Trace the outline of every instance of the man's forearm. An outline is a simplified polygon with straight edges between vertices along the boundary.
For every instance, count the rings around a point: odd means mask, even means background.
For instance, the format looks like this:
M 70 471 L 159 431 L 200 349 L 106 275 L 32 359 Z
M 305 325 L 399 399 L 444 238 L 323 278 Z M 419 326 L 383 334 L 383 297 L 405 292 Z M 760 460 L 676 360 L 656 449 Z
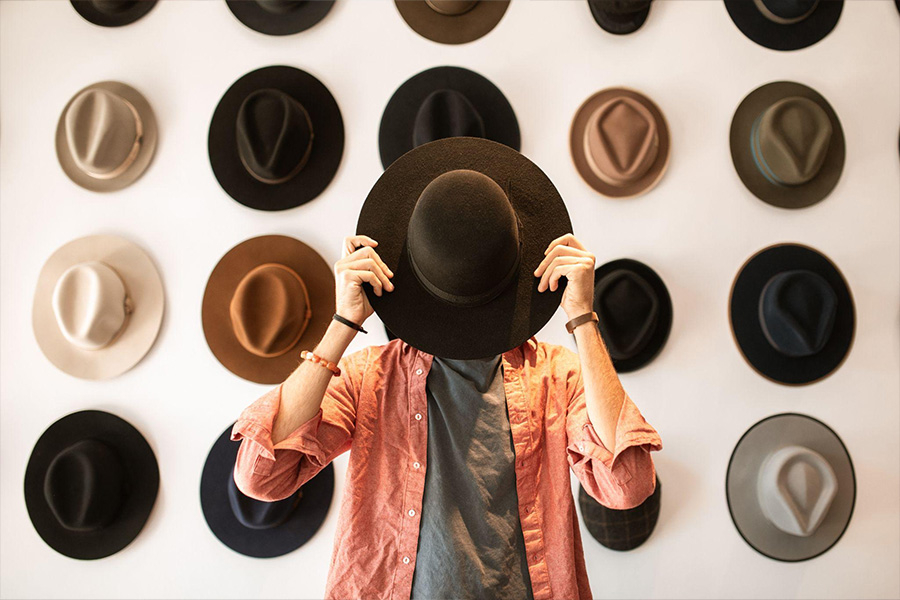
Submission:
M 612 452 L 615 448 L 615 435 L 618 417 L 625 399 L 625 393 L 597 327 L 594 323 L 585 323 L 574 330 L 579 355 L 585 392 L 585 401 L 589 419 L 604 445 Z

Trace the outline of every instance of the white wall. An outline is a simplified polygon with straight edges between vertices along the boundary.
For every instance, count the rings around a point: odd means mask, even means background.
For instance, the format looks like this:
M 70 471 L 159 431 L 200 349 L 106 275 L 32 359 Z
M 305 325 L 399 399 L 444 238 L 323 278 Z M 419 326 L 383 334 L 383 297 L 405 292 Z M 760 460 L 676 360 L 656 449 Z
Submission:
M 891 0 L 848 0 L 836 30 L 820 44 L 794 53 L 779 53 L 757 46 L 738 32 L 720 1 L 656 1 L 646 26 L 634 36 L 612 37 L 595 26 L 584 1 L 514 1 L 495 32 L 474 43 L 452 48 L 428 42 L 409 30 L 390 1 L 339 0 L 326 20 L 308 32 L 282 39 L 257 34 L 241 25 L 220 1 L 162 1 L 143 20 L 122 29 L 105 29 L 85 23 L 66 1 L 0 1 L 0 165 L 2 288 L 0 495 L 0 593 L 6 597 L 322 597 L 347 464 L 346 455 L 337 461 L 336 500 L 322 529 L 309 544 L 282 558 L 263 561 L 236 555 L 210 534 L 200 510 L 199 477 L 209 447 L 240 410 L 268 388 L 233 377 L 208 351 L 200 325 L 200 305 L 208 273 L 226 250 L 247 237 L 270 233 L 292 234 L 317 248 L 330 263 L 338 258 L 341 238 L 354 230 L 359 206 L 381 171 L 376 136 L 382 109 L 397 85 L 424 68 L 445 64 L 467 66 L 493 80 L 508 96 L 520 120 L 524 152 L 543 167 L 565 196 L 577 234 L 603 261 L 628 255 L 653 265 L 669 286 L 676 314 L 670 342 L 656 361 L 640 372 L 622 376 L 626 387 L 665 442 L 656 460 L 664 487 L 662 513 L 655 535 L 636 552 L 620 554 L 602 548 L 583 531 L 590 579 L 596 597 L 897 597 L 900 593 L 900 402 L 900 202 L 897 145 L 900 92 L 900 18 Z M 158 455 L 162 479 L 158 501 L 143 532 L 127 550 L 101 561 L 77 562 L 51 551 L 31 528 L 22 496 L 23 473 L 33 444 L 48 425 L 66 413 L 89 407 L 114 411 L 141 429 Z M 323 195 L 306 206 L 275 214 L 252 211 L 231 200 L 217 185 L 206 158 L 207 127 L 217 101 L 232 81 L 254 68 L 281 63 L 307 69 L 329 85 L 341 108 L 347 131 L 345 154 L 337 177 Z M 42 355 L 30 331 L 32 293 L 40 267 L 56 247 L 73 238 L 98 232 L 122 233 L 148 249 L 160 267 L 167 293 L 166 317 L 156 346 L 134 370 L 106 383 L 79 381 L 55 369 Z M 857 508 L 844 538 L 829 553 L 803 564 L 782 564 L 763 558 L 741 540 L 728 515 L 723 487 L 728 457 L 741 434 L 760 418 L 782 411 L 804 411 L 835 428 L 852 454 L 858 480 Z M 839 265 L 853 290 L 858 320 L 855 345 L 840 371 L 821 383 L 801 388 L 778 387 L 747 367 L 731 339 L 725 306 L 735 270 L 756 250 L 778 241 L 799 241 L 821 249 Z M 828 199 L 813 208 L 791 212 L 764 205 L 743 188 L 731 165 L 727 136 L 733 110 L 745 95 L 760 84 L 779 79 L 794 79 L 820 90 L 840 115 L 847 140 L 847 161 L 841 181 Z M 670 124 L 674 147 L 668 172 L 654 192 L 634 200 L 609 200 L 594 193 L 580 180 L 569 159 L 566 134 L 575 109 L 592 92 L 616 84 L 642 89 L 661 106 Z M 119 79 L 140 88 L 154 106 L 162 130 L 155 161 L 136 185 L 111 195 L 92 194 L 70 183 L 57 164 L 53 141 L 58 114 L 71 95 L 89 83 Z M 560 310 L 538 337 L 573 347 Z M 373 316 L 368 337 L 358 337 L 352 349 L 387 339 Z

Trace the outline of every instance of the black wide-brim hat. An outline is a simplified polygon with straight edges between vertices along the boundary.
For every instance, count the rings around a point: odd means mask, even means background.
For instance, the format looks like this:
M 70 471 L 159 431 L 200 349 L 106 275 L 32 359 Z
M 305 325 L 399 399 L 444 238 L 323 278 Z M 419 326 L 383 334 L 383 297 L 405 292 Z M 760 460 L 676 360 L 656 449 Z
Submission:
M 36 531 L 51 548 L 68 557 L 85 560 L 104 558 L 123 549 L 137 537 L 148 519 L 156 499 L 159 486 L 159 470 L 154 452 L 140 432 L 128 422 L 108 412 L 93 410 L 86 410 L 67 415 L 54 423 L 43 433 L 34 446 L 26 468 L 24 484 L 25 501 L 29 516 Z M 122 472 L 125 478 L 125 492 L 121 507 L 113 522 L 97 531 L 76 531 L 67 529 L 60 524 L 46 500 L 44 491 L 45 477 L 54 458 L 63 450 L 83 440 L 96 440 L 114 448 L 123 466 Z
M 630 509 L 619 510 L 605 507 L 589 495 L 582 485 L 580 486 L 579 503 L 584 524 L 594 539 L 607 548 L 619 551 L 627 551 L 632 550 L 643 544 L 653 532 L 658 521 L 661 498 L 661 484 L 657 476 L 654 492 L 639 505 Z
M 521 143 L 519 125 L 512 107 L 502 91 L 489 80 L 478 73 L 459 67 L 443 66 L 429 69 L 415 75 L 402 84 L 394 93 L 384 110 L 379 131 L 379 152 L 384 169 L 414 147 L 413 132 L 418 110 L 427 97 L 436 90 L 447 89 L 459 92 L 465 96 L 483 119 L 485 138 L 504 144 L 518 151 Z
M 832 373 L 842 364 L 849 352 L 854 338 L 855 326 L 855 309 L 849 286 L 836 265 L 818 251 L 810 247 L 794 243 L 781 243 L 764 248 L 749 258 L 739 271 L 732 285 L 729 303 L 729 315 L 733 336 L 740 351 L 750 366 L 761 375 L 777 383 L 789 385 L 802 385 L 819 381 Z M 776 350 L 768 340 L 760 322 L 759 311 L 759 299 L 765 286 L 773 275 L 795 269 L 812 271 L 825 279 L 836 294 L 837 308 L 830 337 L 821 350 L 811 356 L 791 357 Z
M 828 35 L 836 25 L 843 9 L 843 0 L 821 0 L 811 14 L 799 22 L 790 24 L 780 24 L 766 18 L 752 0 L 725 0 L 725 5 L 729 15 L 740 31 L 751 40 L 760 45 L 774 50 L 787 51 L 800 49 L 813 45 Z
M 303 545 L 313 537 L 324 521 L 331 505 L 334 487 L 334 468 L 331 463 L 301 487 L 302 495 L 287 520 L 279 525 L 266 529 L 252 529 L 241 524 L 230 505 L 228 487 L 233 474 L 240 442 L 230 441 L 232 427 L 228 427 L 218 438 L 208 454 L 201 477 L 200 492 L 201 505 L 206 522 L 215 536 L 224 544 L 238 553 L 257 558 L 271 558 L 289 553 Z
M 208 151 L 213 172 L 221 187 L 236 201 L 251 208 L 269 211 L 285 210 L 301 205 L 317 197 L 332 181 L 340 164 L 344 145 L 344 127 L 340 109 L 327 87 L 314 76 L 297 68 L 286 66 L 269 66 L 248 73 L 236 81 L 223 95 L 213 115 L 209 130 Z M 278 184 L 265 183 L 252 176 L 244 166 L 239 155 L 236 137 L 238 111 L 246 97 L 253 92 L 267 88 L 276 89 L 292 97 L 300 103 L 308 113 L 314 136 L 311 153 L 304 167 L 288 181 Z
M 539 280 L 533 273 L 544 257 L 544 252 L 553 240 L 573 230 L 563 199 L 551 181 L 538 166 L 508 146 L 480 138 L 456 137 L 439 140 L 417 147 L 396 160 L 381 176 L 368 195 L 359 215 L 356 233 L 366 235 L 379 242 L 376 251 L 394 275 L 391 280 L 396 289 L 377 297 L 369 284 L 364 285 L 370 304 L 388 329 L 408 344 L 427 353 L 450 359 L 469 359 L 493 356 L 518 347 L 541 329 L 558 309 L 566 281 L 561 279 L 557 291 L 537 292 Z M 408 223 L 422 190 L 438 176 L 453 170 L 472 170 L 490 177 L 505 191 L 520 224 L 520 257 L 517 270 L 504 290 L 492 300 L 475 307 L 454 306 L 438 299 L 422 286 L 412 269 L 406 247 Z
M 158 0 L 141 0 L 128 7 L 116 12 L 106 12 L 98 9 L 91 0 L 70 0 L 76 11 L 86 20 L 96 25 L 107 27 L 117 27 L 131 24 L 146 15 L 156 4 Z
M 592 1 L 588 0 L 588 4 L 591 13 L 596 23 L 604 30 L 610 33 L 618 35 L 626 35 L 634 32 L 641 28 L 645 22 L 649 14 L 651 7 L 649 1 L 646 8 L 625 14 L 618 14 L 605 10 L 603 0 L 597 1 Z
M 281 13 L 275 13 L 267 10 L 255 0 L 227 0 L 227 5 L 236 18 L 248 27 L 258 32 L 269 35 L 278 36 L 290 35 L 304 31 L 312 27 L 325 18 L 334 5 L 334 0 L 318 0 L 299 3 L 295 9 Z

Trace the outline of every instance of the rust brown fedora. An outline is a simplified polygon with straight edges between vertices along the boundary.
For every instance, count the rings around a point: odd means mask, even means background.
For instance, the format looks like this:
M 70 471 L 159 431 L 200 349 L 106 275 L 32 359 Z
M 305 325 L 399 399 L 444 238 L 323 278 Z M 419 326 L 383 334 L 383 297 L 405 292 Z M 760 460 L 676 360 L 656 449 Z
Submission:
M 400 15 L 415 32 L 428 39 L 439 43 L 450 44 L 460 44 L 470 42 L 482 37 L 491 31 L 499 22 L 508 8 L 509 0 L 395 0 Z

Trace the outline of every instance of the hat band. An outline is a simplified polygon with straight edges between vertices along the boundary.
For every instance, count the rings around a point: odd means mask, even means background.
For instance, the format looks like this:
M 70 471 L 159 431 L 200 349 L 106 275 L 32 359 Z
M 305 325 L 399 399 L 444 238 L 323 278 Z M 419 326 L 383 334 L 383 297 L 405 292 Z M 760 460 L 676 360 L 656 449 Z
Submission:
M 120 98 L 129 109 L 135 120 L 135 139 L 129 153 L 119 166 L 110 172 L 102 173 L 96 173 L 89 170 L 82 169 L 83 172 L 94 179 L 105 180 L 109 180 L 121 176 L 127 169 L 131 167 L 137 157 L 143 142 L 143 123 L 138 112 L 131 102 L 124 98 Z
M 785 186 L 789 185 L 776 176 L 774 172 L 766 161 L 760 146 L 760 127 L 761 121 L 765 112 L 753 122 L 750 136 L 751 154 L 758 171 L 763 175 L 766 180 L 775 185 L 781 186 Z
M 795 24 L 804 20 L 810 16 L 815 10 L 819 3 L 817 0 L 809 11 L 799 16 L 791 18 L 788 18 L 780 16 L 771 11 L 765 4 L 763 0 L 753 0 L 756 7 L 764 17 L 768 20 L 778 24 L 785 25 Z
M 309 131 L 309 141 L 304 154 L 293 169 L 283 177 L 274 179 L 267 178 L 254 171 L 248 164 L 242 154 L 238 152 L 239 158 L 247 173 L 262 183 L 273 185 L 285 183 L 297 175 L 306 165 L 311 155 L 312 148 L 315 135 L 310 117 L 304 108 L 302 112 L 307 122 Z

